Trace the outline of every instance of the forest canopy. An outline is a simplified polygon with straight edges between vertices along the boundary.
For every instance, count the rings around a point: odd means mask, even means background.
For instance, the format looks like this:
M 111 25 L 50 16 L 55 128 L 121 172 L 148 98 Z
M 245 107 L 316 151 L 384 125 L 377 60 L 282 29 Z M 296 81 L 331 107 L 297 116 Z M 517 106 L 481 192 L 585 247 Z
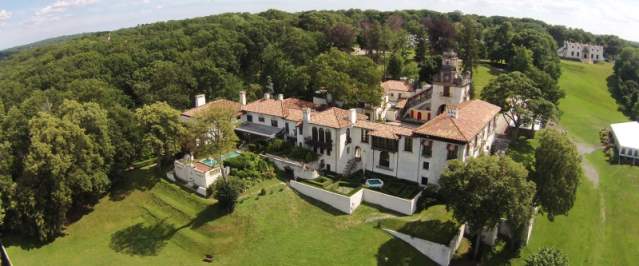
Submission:
M 405 77 L 427 83 L 438 70 L 442 51 L 457 50 L 467 62 L 466 69 L 471 71 L 480 58 L 528 74 L 535 85 L 554 103 L 557 99 L 556 80 L 559 76 L 559 60 L 554 49 L 565 40 L 600 43 L 606 46 L 606 57 L 614 58 L 628 43 L 616 37 L 595 35 L 580 30 L 548 25 L 538 20 L 466 15 L 458 12 L 442 13 L 425 10 L 382 12 L 370 10 L 314 11 L 295 13 L 269 10 L 258 14 L 230 13 L 199 18 L 150 24 L 109 32 L 85 34 L 4 52 L 0 56 L 0 219 L 0 230 L 50 241 L 62 232 L 71 212 L 92 204 L 123 177 L 123 171 L 136 160 L 155 155 L 169 157 L 179 150 L 177 136 L 183 131 L 177 123 L 180 110 L 191 107 L 195 95 L 203 93 L 210 99 L 219 98 L 237 99 L 239 90 L 247 90 L 248 97 L 254 99 L 265 92 L 281 93 L 289 97 L 311 98 L 315 90 L 326 89 L 341 97 L 346 105 L 375 104 L 380 100 L 381 90 L 379 84 L 383 79 Z M 620 62 L 615 69 L 626 87 L 638 86 L 627 80 L 636 80 L 636 73 L 628 73 Z M 623 50 L 621 62 L 633 62 L 636 53 Z M 363 49 L 365 56 L 351 53 L 356 47 Z M 164 136 L 157 132 L 175 132 L 174 136 Z M 629 103 L 636 104 L 636 95 L 630 97 Z

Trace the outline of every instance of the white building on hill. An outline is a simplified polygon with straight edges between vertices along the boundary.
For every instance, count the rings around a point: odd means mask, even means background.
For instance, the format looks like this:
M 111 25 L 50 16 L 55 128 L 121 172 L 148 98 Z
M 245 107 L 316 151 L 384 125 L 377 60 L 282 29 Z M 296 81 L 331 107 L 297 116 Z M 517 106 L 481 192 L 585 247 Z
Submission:
M 619 159 L 620 162 L 628 162 L 634 164 L 639 162 L 639 123 L 634 121 L 630 122 L 611 124 L 611 132 L 614 139 L 614 142 Z
M 587 44 L 565 41 L 563 46 L 557 50 L 559 56 L 563 58 L 579 60 L 586 62 L 592 63 L 606 60 L 603 55 L 604 51 L 603 46 L 599 45 Z
M 436 184 L 447 165 L 448 160 L 474 157 L 490 152 L 495 134 L 496 118 L 501 108 L 480 100 L 469 100 L 469 88 L 470 80 L 467 74 L 460 72 L 460 61 L 454 53 L 448 53 L 444 56 L 443 69 L 432 88 L 419 92 L 411 93 L 402 112 L 413 123 L 401 122 L 381 122 L 373 121 L 363 114 L 358 114 L 356 109 L 345 110 L 340 108 L 314 104 L 300 99 L 286 98 L 281 94 L 274 98 L 267 94 L 261 99 L 250 103 L 246 103 L 246 95 L 241 92 L 240 99 L 242 124 L 235 130 L 245 139 L 280 137 L 314 151 L 320 155 L 318 168 L 340 174 L 347 175 L 361 169 L 414 182 L 422 185 Z M 425 112 L 420 116 L 416 115 L 416 110 Z

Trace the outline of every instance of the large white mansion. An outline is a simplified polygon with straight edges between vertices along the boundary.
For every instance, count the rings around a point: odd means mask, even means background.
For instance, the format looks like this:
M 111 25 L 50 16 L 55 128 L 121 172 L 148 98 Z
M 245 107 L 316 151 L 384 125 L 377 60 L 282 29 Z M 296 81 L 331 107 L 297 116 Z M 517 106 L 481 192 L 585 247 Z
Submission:
M 591 63 L 605 60 L 603 54 L 604 50 L 603 46 L 599 45 L 587 44 L 579 43 L 575 42 L 565 41 L 563 46 L 557 50 L 559 56 L 563 58 L 573 59 Z
M 347 175 L 361 169 L 414 182 L 422 185 L 436 184 L 447 165 L 448 160 L 474 157 L 490 152 L 495 136 L 496 119 L 501 108 L 480 100 L 470 100 L 470 75 L 460 70 L 461 62 L 454 53 L 445 53 L 442 70 L 434 80 L 434 85 L 412 90 L 410 82 L 400 81 L 384 85 L 385 95 L 382 107 L 372 112 L 359 109 L 347 110 L 325 104 L 284 97 L 281 93 L 274 97 L 266 93 L 262 99 L 248 103 L 244 92 L 240 92 L 241 123 L 236 130 L 243 138 L 282 138 L 316 152 L 320 157 L 317 167 L 332 172 Z

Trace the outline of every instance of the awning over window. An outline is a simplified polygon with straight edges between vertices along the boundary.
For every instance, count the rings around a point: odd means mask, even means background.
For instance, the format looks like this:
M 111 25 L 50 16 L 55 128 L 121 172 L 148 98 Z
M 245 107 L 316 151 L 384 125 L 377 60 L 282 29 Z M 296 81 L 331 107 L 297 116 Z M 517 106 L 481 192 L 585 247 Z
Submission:
M 263 125 L 249 122 L 246 122 L 236 128 L 236 130 L 242 132 L 260 136 L 270 138 L 275 138 L 277 134 L 278 134 L 284 129 L 282 128 L 278 128 L 270 126 Z

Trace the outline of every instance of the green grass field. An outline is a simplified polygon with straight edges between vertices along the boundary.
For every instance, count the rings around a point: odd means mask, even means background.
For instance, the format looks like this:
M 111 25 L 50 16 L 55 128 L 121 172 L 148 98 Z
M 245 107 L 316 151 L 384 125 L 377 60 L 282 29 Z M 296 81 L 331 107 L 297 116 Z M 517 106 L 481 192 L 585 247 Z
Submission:
M 225 215 L 216 208 L 213 200 L 199 198 L 175 185 L 154 177 L 152 170 L 132 171 L 133 185 L 113 195 L 103 198 L 92 211 L 67 228 L 66 235 L 44 246 L 34 246 L 25 242 L 7 241 L 8 251 L 16 265 L 199 265 L 206 254 L 214 255 L 214 265 L 396 265 L 434 265 L 431 261 L 403 242 L 392 237 L 377 227 L 378 221 L 392 222 L 395 216 L 364 204 L 352 215 L 344 215 L 326 206 L 301 197 L 279 180 L 269 180 L 261 183 L 243 195 L 241 202 L 233 214 Z M 442 220 L 450 216 L 440 204 L 414 216 L 402 218 L 393 224 L 428 222 L 432 219 Z M 266 195 L 257 196 L 262 188 L 267 191 Z
M 530 244 L 521 254 L 523 258 L 545 246 L 560 248 L 568 257 L 571 265 L 633 265 L 639 260 L 639 211 L 636 206 L 639 201 L 639 167 L 612 165 L 607 162 L 601 150 L 597 150 L 583 158 L 594 166 L 600 176 L 599 186 L 595 187 L 589 180 L 583 179 L 578 191 L 576 204 L 567 216 L 557 217 L 554 222 L 550 222 L 543 216 L 539 216 L 536 222 Z M 560 108 L 563 113 L 560 123 L 575 140 L 599 148 L 598 131 L 611 123 L 629 120 L 619 112 L 607 88 L 606 79 L 612 72 L 612 66 L 608 64 L 589 65 L 570 61 L 563 61 L 560 85 L 566 92 L 566 98 L 561 101 Z M 522 259 L 517 259 L 516 264 L 523 263 Z
M 477 65 L 474 70 L 473 83 L 474 94 L 475 98 L 479 99 L 481 92 L 485 86 L 487 86 L 489 82 L 497 76 L 501 71 L 493 67 L 487 62 L 484 62 Z

